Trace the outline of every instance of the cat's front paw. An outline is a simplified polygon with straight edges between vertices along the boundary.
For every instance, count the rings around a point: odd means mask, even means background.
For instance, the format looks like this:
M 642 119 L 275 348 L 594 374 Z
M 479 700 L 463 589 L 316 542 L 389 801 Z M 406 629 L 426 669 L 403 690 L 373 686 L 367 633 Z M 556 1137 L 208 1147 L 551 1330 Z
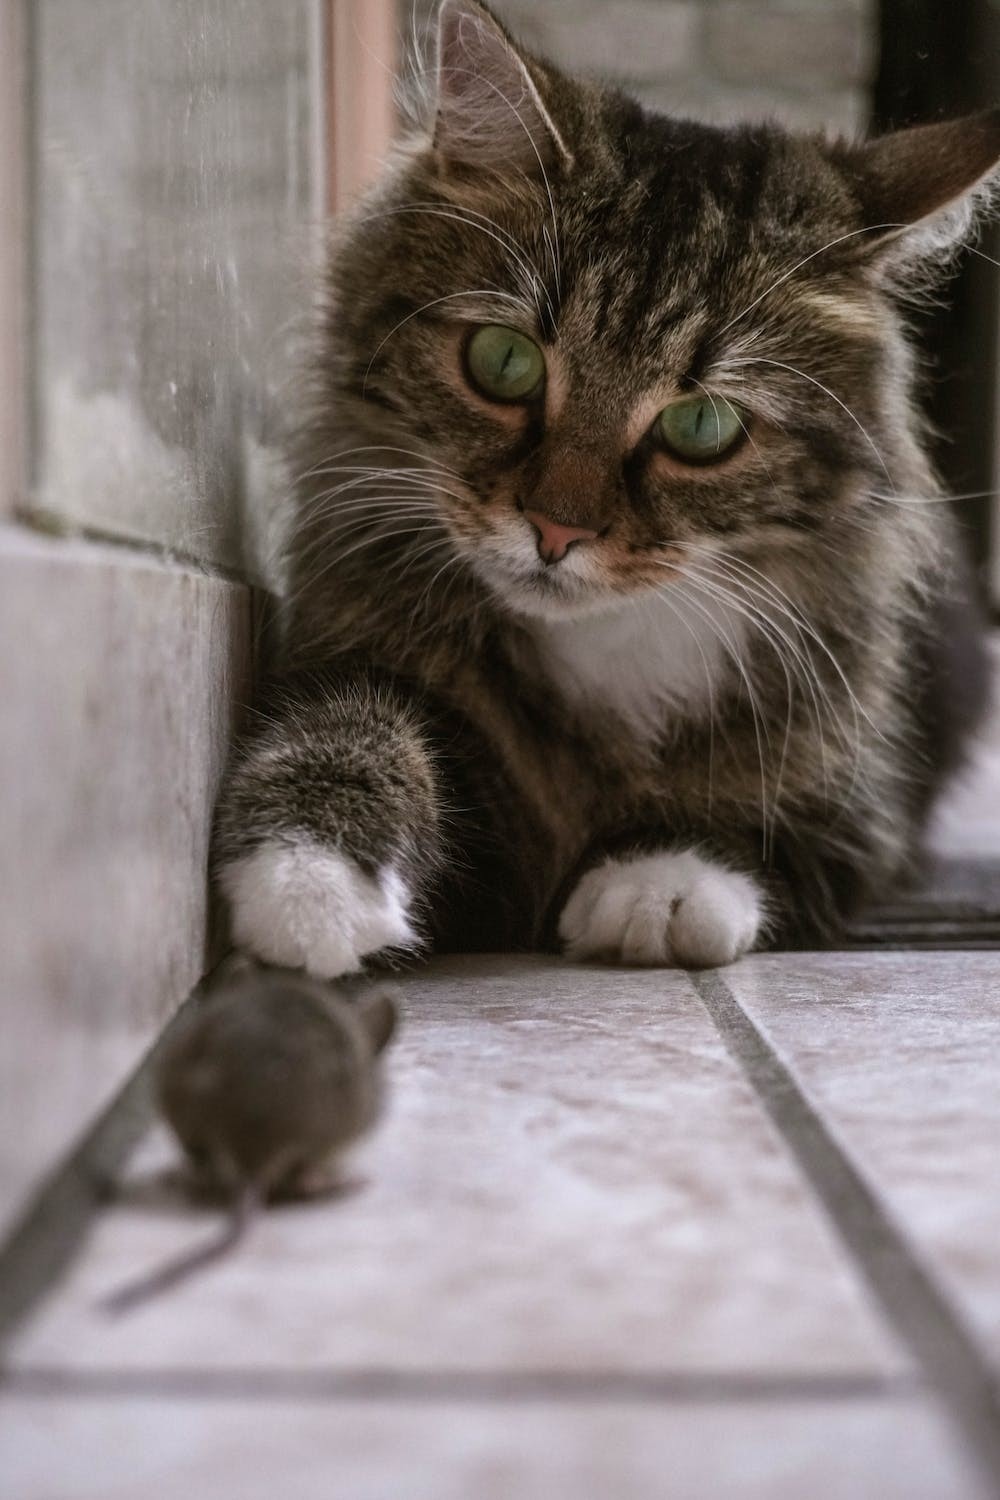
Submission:
M 233 943 L 266 961 L 286 967 L 301 967 L 318 978 L 330 979 L 359 970 L 365 958 L 388 948 L 413 947 L 418 940 L 409 920 L 409 894 L 400 875 L 389 867 L 376 877 L 368 876 L 353 859 L 305 837 L 267 840 L 248 853 L 227 862 L 219 871 L 220 884 L 231 905 Z
M 596 958 L 612 962 L 654 966 L 707 967 L 728 964 L 753 947 L 764 923 L 764 898 L 752 878 L 705 859 L 693 851 L 657 853 L 625 860 L 610 859 L 582 876 L 561 914 L 558 930 L 568 956 L 574 959 Z

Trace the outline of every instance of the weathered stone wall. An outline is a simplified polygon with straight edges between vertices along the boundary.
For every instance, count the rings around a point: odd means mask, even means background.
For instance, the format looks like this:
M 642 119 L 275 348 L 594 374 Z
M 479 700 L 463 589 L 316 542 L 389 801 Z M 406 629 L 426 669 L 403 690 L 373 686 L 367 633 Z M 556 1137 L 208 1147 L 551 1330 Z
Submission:
M 876 63 L 876 0 L 496 0 L 494 9 L 526 44 L 573 70 L 614 80 L 653 107 L 701 118 L 725 121 L 775 116 L 795 126 L 853 133 L 867 125 L 872 74 Z M 403 28 L 428 28 L 437 5 L 421 0 L 415 13 L 412 0 L 400 0 Z

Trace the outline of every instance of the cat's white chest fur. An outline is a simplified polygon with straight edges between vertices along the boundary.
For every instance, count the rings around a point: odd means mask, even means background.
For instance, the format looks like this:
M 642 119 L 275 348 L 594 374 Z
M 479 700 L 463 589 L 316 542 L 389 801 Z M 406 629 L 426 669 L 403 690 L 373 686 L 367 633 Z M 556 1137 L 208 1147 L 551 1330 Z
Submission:
M 694 604 L 678 595 L 668 600 L 657 594 L 646 596 L 612 610 L 564 620 L 534 620 L 531 628 L 547 673 L 567 702 L 576 708 L 614 712 L 638 738 L 651 739 L 664 731 L 672 719 L 708 719 L 726 680 L 739 670 L 734 663 L 744 654 L 747 624 L 742 614 L 702 595 Z

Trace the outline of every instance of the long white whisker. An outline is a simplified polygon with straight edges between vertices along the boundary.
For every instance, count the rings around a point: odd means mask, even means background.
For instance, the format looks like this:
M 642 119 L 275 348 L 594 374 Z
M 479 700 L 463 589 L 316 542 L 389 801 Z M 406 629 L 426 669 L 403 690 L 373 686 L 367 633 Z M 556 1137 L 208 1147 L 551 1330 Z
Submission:
M 845 748 L 851 755 L 851 777 L 846 791 L 848 798 L 852 795 L 861 774 L 861 742 L 860 721 L 862 717 L 871 725 L 871 719 L 859 703 L 841 666 L 824 640 L 773 581 L 743 561 L 728 554 L 709 552 L 730 584 L 743 592 L 748 591 L 766 599 L 769 605 L 787 619 L 801 641 L 802 651 L 793 642 L 786 640 L 810 690 L 820 740 L 824 774 L 824 789 L 827 785 L 825 741 L 822 720 L 816 694 L 820 695 L 829 717 L 841 736 Z M 846 692 L 853 723 L 850 735 L 817 671 L 804 637 L 813 640 L 827 658 Z M 737 572 L 743 568 L 763 580 L 763 586 L 751 583 Z M 780 603 L 778 595 L 789 601 L 787 608 Z M 771 628 L 777 630 L 778 626 L 771 620 Z
M 751 432 L 740 416 L 738 407 L 732 407 L 740 426 L 750 445 L 759 458 L 773 490 L 777 493 L 777 486 L 770 469 L 763 457 L 759 446 L 754 440 Z M 709 389 L 694 377 L 690 376 L 691 382 L 700 389 L 712 403 L 715 410 L 715 401 Z M 717 412 L 716 418 L 718 426 Z
M 980 499 L 994 498 L 1000 491 L 994 490 L 954 494 L 948 493 L 914 496 L 893 494 L 886 495 L 876 491 L 870 490 L 865 492 L 869 498 L 883 503 L 897 505 L 904 508 L 943 504 Z
M 792 267 L 782 274 L 752 301 L 718 330 L 717 337 L 721 335 L 755 308 L 768 296 L 792 277 L 797 271 L 822 254 L 840 244 L 858 236 L 886 230 L 908 228 L 913 226 L 894 223 L 886 223 L 866 226 L 846 233 L 834 238 L 796 262 Z
M 706 589 L 709 594 L 747 619 L 773 650 L 781 667 L 785 681 L 786 699 L 786 714 L 782 748 L 776 779 L 773 805 L 776 818 L 790 741 L 794 698 L 793 674 L 790 670 L 790 661 L 803 677 L 811 698 L 817 731 L 819 736 L 824 788 L 828 785 L 826 749 L 821 710 L 816 691 L 815 669 L 805 652 L 748 597 L 748 587 L 719 569 L 708 572 L 702 562 L 693 575 Z M 720 577 L 738 591 L 735 595 L 729 587 L 719 581 Z M 773 840 L 773 826 L 768 839 Z
M 366 367 L 362 385 L 362 394 L 366 393 L 371 369 L 383 348 L 396 333 L 409 322 L 431 308 L 446 302 L 467 297 L 495 297 L 519 307 L 523 304 L 512 294 L 496 290 L 474 289 L 446 294 L 425 303 L 398 321 L 377 346 Z
M 380 443 L 354 446 L 325 456 L 314 465 L 293 478 L 290 483 L 297 484 L 318 473 L 335 472 L 339 467 L 342 459 L 369 452 L 384 454 L 400 454 L 421 460 L 422 468 L 411 472 L 441 473 L 453 479 L 460 480 L 461 476 L 455 471 L 442 464 L 434 465 L 425 453 L 418 450 Z
M 391 474 L 366 478 L 354 494 L 349 492 L 353 486 L 339 486 L 316 494 L 308 507 L 302 510 L 303 517 L 313 522 L 323 518 L 342 513 L 347 514 L 372 501 L 389 500 L 432 508 L 441 492 L 439 487 L 425 489 L 406 486 L 397 489 L 398 481 Z M 373 487 L 378 477 L 393 487 L 376 491 Z
M 394 470 L 371 470 L 359 474 L 338 484 L 310 492 L 307 497 L 308 509 L 310 513 L 323 508 L 329 509 L 330 503 L 338 497 L 344 497 L 344 504 L 350 504 L 354 498 L 364 498 L 365 487 L 379 482 L 401 487 L 402 492 L 413 495 L 438 493 L 440 485 L 438 480 L 416 481 Z M 356 497 L 349 494 L 355 489 L 361 493 Z
M 354 484 L 347 484 L 316 493 L 302 513 L 312 520 L 342 511 L 346 512 L 357 507 L 370 499 L 384 497 L 431 507 L 444 492 L 438 484 L 426 487 L 403 484 L 392 474 L 379 476 L 370 476 Z M 372 488 L 378 479 L 391 484 L 394 488 L 374 492 Z M 350 489 L 356 489 L 357 493 L 350 493 Z
M 849 697 L 855 713 L 864 718 L 870 729 L 881 738 L 881 732 L 857 698 L 841 664 L 827 642 L 784 590 L 768 575 L 753 566 L 743 558 L 738 558 L 730 553 L 721 554 L 713 550 L 711 555 L 717 558 L 725 556 L 730 565 L 738 567 L 758 580 L 768 591 L 775 600 L 783 602 L 797 628 L 813 641 L 829 662 Z
M 771 623 L 747 601 L 739 599 L 717 582 L 706 578 L 703 571 L 699 569 L 695 574 L 686 574 L 703 589 L 707 595 L 743 617 L 761 634 L 775 653 L 785 679 L 786 709 L 781 751 L 774 783 L 771 818 L 768 822 L 765 803 L 763 833 L 765 858 L 772 848 L 791 735 L 792 714 L 794 699 L 794 681 L 782 641 L 794 658 L 794 649 L 780 631 L 772 631 Z M 825 754 L 821 724 L 817 708 L 817 723 L 820 733 L 822 761 L 826 783 Z
M 544 282 L 537 269 L 527 260 L 525 252 L 517 247 L 517 243 L 504 231 L 504 239 L 485 224 L 477 223 L 463 213 L 448 210 L 432 204 L 407 204 L 394 209 L 384 210 L 367 217 L 373 218 L 390 217 L 398 214 L 407 213 L 423 214 L 457 222 L 478 230 L 496 242 L 516 264 L 529 291 L 531 306 L 538 315 L 538 286 L 544 287 Z
M 327 525 L 317 532 L 298 552 L 298 561 L 304 561 L 320 551 L 326 551 L 346 535 L 363 533 L 372 540 L 379 534 L 375 527 L 381 522 L 408 519 L 421 519 L 431 524 L 439 518 L 433 509 L 382 504 L 374 501 L 370 506 L 341 518 L 340 523 Z
M 736 365 L 753 364 L 764 364 L 782 369 L 803 379 L 820 389 L 836 403 L 854 423 L 872 449 L 889 482 L 893 486 L 893 479 L 881 453 L 870 434 L 853 411 L 846 404 L 843 400 L 816 378 L 788 364 L 761 356 L 749 356 L 735 363 Z
M 767 630 L 780 638 L 808 689 L 820 742 L 824 789 L 828 788 L 827 761 L 823 717 L 824 710 L 840 733 L 847 748 L 857 757 L 860 748 L 858 717 L 852 694 L 848 699 L 853 712 L 853 735 L 849 736 L 826 687 L 819 675 L 800 624 L 773 596 L 747 580 L 716 556 L 717 568 L 714 572 L 751 604 L 753 599 L 762 600 L 788 622 L 796 633 L 796 639 L 789 636 L 775 620 L 761 611 L 762 619 L 767 620 Z M 758 603 L 754 608 L 761 610 Z
M 692 597 L 676 577 L 668 587 L 679 593 L 686 603 L 698 613 L 718 640 L 733 662 L 745 686 L 753 720 L 760 774 L 761 812 L 763 827 L 762 835 L 766 843 L 766 832 L 768 824 L 767 789 L 764 755 L 764 745 L 767 738 L 767 731 L 749 675 L 733 637 L 729 636 L 712 614 L 698 599 Z M 700 592 L 696 580 L 687 574 L 683 574 L 685 581 L 690 583 Z M 675 575 L 677 570 L 673 564 L 663 564 L 674 569 Z
M 286 604 L 296 603 L 305 591 L 312 588 L 332 571 L 341 567 L 352 556 L 364 549 L 374 545 L 397 537 L 425 533 L 428 529 L 426 522 L 397 528 L 387 532 L 370 531 L 359 541 L 345 551 L 333 550 L 329 559 L 323 567 L 308 575 L 298 589 L 286 600 Z
M 525 135 L 536 159 L 548 201 L 553 231 L 556 245 L 558 244 L 558 226 L 550 180 L 536 142 L 521 113 L 514 104 L 497 85 L 477 74 L 477 81 L 486 83 L 511 111 Z M 550 252 L 554 278 L 558 294 L 559 289 L 560 267 L 554 247 Z M 550 317 L 555 323 L 555 310 L 543 280 L 541 283 Z M 548 238 L 546 229 L 544 237 Z
M 411 475 L 391 469 L 362 471 L 356 478 L 317 492 L 310 497 L 310 513 L 332 509 L 332 500 L 352 489 L 362 490 L 365 485 L 378 482 L 404 485 L 409 494 L 418 495 L 422 493 L 432 498 L 448 495 L 462 503 L 467 497 L 444 485 L 436 478 L 426 480 L 421 476 Z
M 709 706 L 709 761 L 707 817 L 711 822 L 712 811 L 716 720 L 716 703 L 714 681 L 705 651 L 698 633 L 670 596 L 670 585 L 666 588 L 658 587 L 657 593 L 670 612 L 689 634 L 700 656 L 704 673 Z

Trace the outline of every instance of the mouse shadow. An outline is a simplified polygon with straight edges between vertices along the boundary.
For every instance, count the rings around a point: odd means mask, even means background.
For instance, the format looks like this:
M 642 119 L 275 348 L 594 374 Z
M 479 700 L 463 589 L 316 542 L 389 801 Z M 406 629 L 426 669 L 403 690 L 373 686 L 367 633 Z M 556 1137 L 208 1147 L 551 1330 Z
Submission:
M 174 1214 L 191 1210 L 228 1208 L 233 1202 L 233 1190 L 201 1177 L 180 1165 L 138 1173 L 108 1186 L 102 1197 L 106 1206 L 146 1213 Z M 288 1190 L 270 1195 L 267 1204 L 268 1212 L 348 1199 L 360 1193 L 367 1184 L 366 1179 L 355 1175 L 313 1181 L 294 1191 Z
M 214 1207 L 226 1201 L 225 1194 L 200 1181 L 183 1167 L 165 1167 L 135 1174 L 109 1185 L 104 1195 L 104 1201 L 108 1206 L 145 1212 L 175 1213 L 180 1210 L 203 1206 Z

